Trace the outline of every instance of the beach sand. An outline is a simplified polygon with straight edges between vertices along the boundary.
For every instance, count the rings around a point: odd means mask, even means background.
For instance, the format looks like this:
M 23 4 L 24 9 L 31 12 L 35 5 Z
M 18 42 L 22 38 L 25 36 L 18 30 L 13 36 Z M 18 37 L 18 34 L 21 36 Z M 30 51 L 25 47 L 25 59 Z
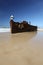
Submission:
M 21 33 L 11 34 L 10 32 L 6 32 L 0 33 L 0 65 L 43 65 L 43 31 L 39 31 L 35 32 L 25 32 Z

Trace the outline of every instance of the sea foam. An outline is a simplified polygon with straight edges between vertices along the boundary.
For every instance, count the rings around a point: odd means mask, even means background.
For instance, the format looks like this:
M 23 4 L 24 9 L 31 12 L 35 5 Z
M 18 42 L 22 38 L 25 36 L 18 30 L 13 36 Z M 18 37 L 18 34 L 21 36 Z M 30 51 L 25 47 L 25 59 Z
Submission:
M 10 32 L 10 28 L 0 28 L 0 32 Z

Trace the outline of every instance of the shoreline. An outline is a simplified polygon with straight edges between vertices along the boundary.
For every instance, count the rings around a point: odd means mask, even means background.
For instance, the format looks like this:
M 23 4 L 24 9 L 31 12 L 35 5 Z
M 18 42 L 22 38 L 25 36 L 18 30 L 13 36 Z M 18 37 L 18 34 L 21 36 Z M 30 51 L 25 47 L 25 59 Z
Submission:
M 0 28 L 0 32 L 10 32 L 10 28 Z M 38 28 L 37 31 L 43 31 L 43 28 Z

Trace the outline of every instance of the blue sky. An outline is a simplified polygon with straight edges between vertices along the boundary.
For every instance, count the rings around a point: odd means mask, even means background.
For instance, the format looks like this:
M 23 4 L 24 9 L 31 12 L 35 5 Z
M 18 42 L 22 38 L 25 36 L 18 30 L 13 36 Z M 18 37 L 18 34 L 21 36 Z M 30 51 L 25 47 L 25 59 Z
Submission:
M 10 22 L 9 24 L 10 20 L 10 15 L 14 15 L 14 21 L 19 21 L 20 22 L 24 20 L 28 21 L 29 22 L 30 20 L 32 25 L 37 25 L 39 27 L 43 28 L 43 0 L 0 0 L 0 27 L 10 27 Z

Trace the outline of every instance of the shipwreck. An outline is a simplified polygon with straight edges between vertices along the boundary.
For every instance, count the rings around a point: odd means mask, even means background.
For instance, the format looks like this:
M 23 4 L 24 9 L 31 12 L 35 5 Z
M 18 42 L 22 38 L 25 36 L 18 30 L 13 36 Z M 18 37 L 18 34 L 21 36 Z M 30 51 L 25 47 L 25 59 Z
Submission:
M 19 22 L 12 21 L 14 20 L 12 19 L 13 17 L 12 15 L 10 22 L 11 33 L 15 33 L 24 32 L 28 32 L 37 31 L 37 26 L 35 26 L 30 24 L 29 25 L 27 21 L 22 21 L 21 23 Z

